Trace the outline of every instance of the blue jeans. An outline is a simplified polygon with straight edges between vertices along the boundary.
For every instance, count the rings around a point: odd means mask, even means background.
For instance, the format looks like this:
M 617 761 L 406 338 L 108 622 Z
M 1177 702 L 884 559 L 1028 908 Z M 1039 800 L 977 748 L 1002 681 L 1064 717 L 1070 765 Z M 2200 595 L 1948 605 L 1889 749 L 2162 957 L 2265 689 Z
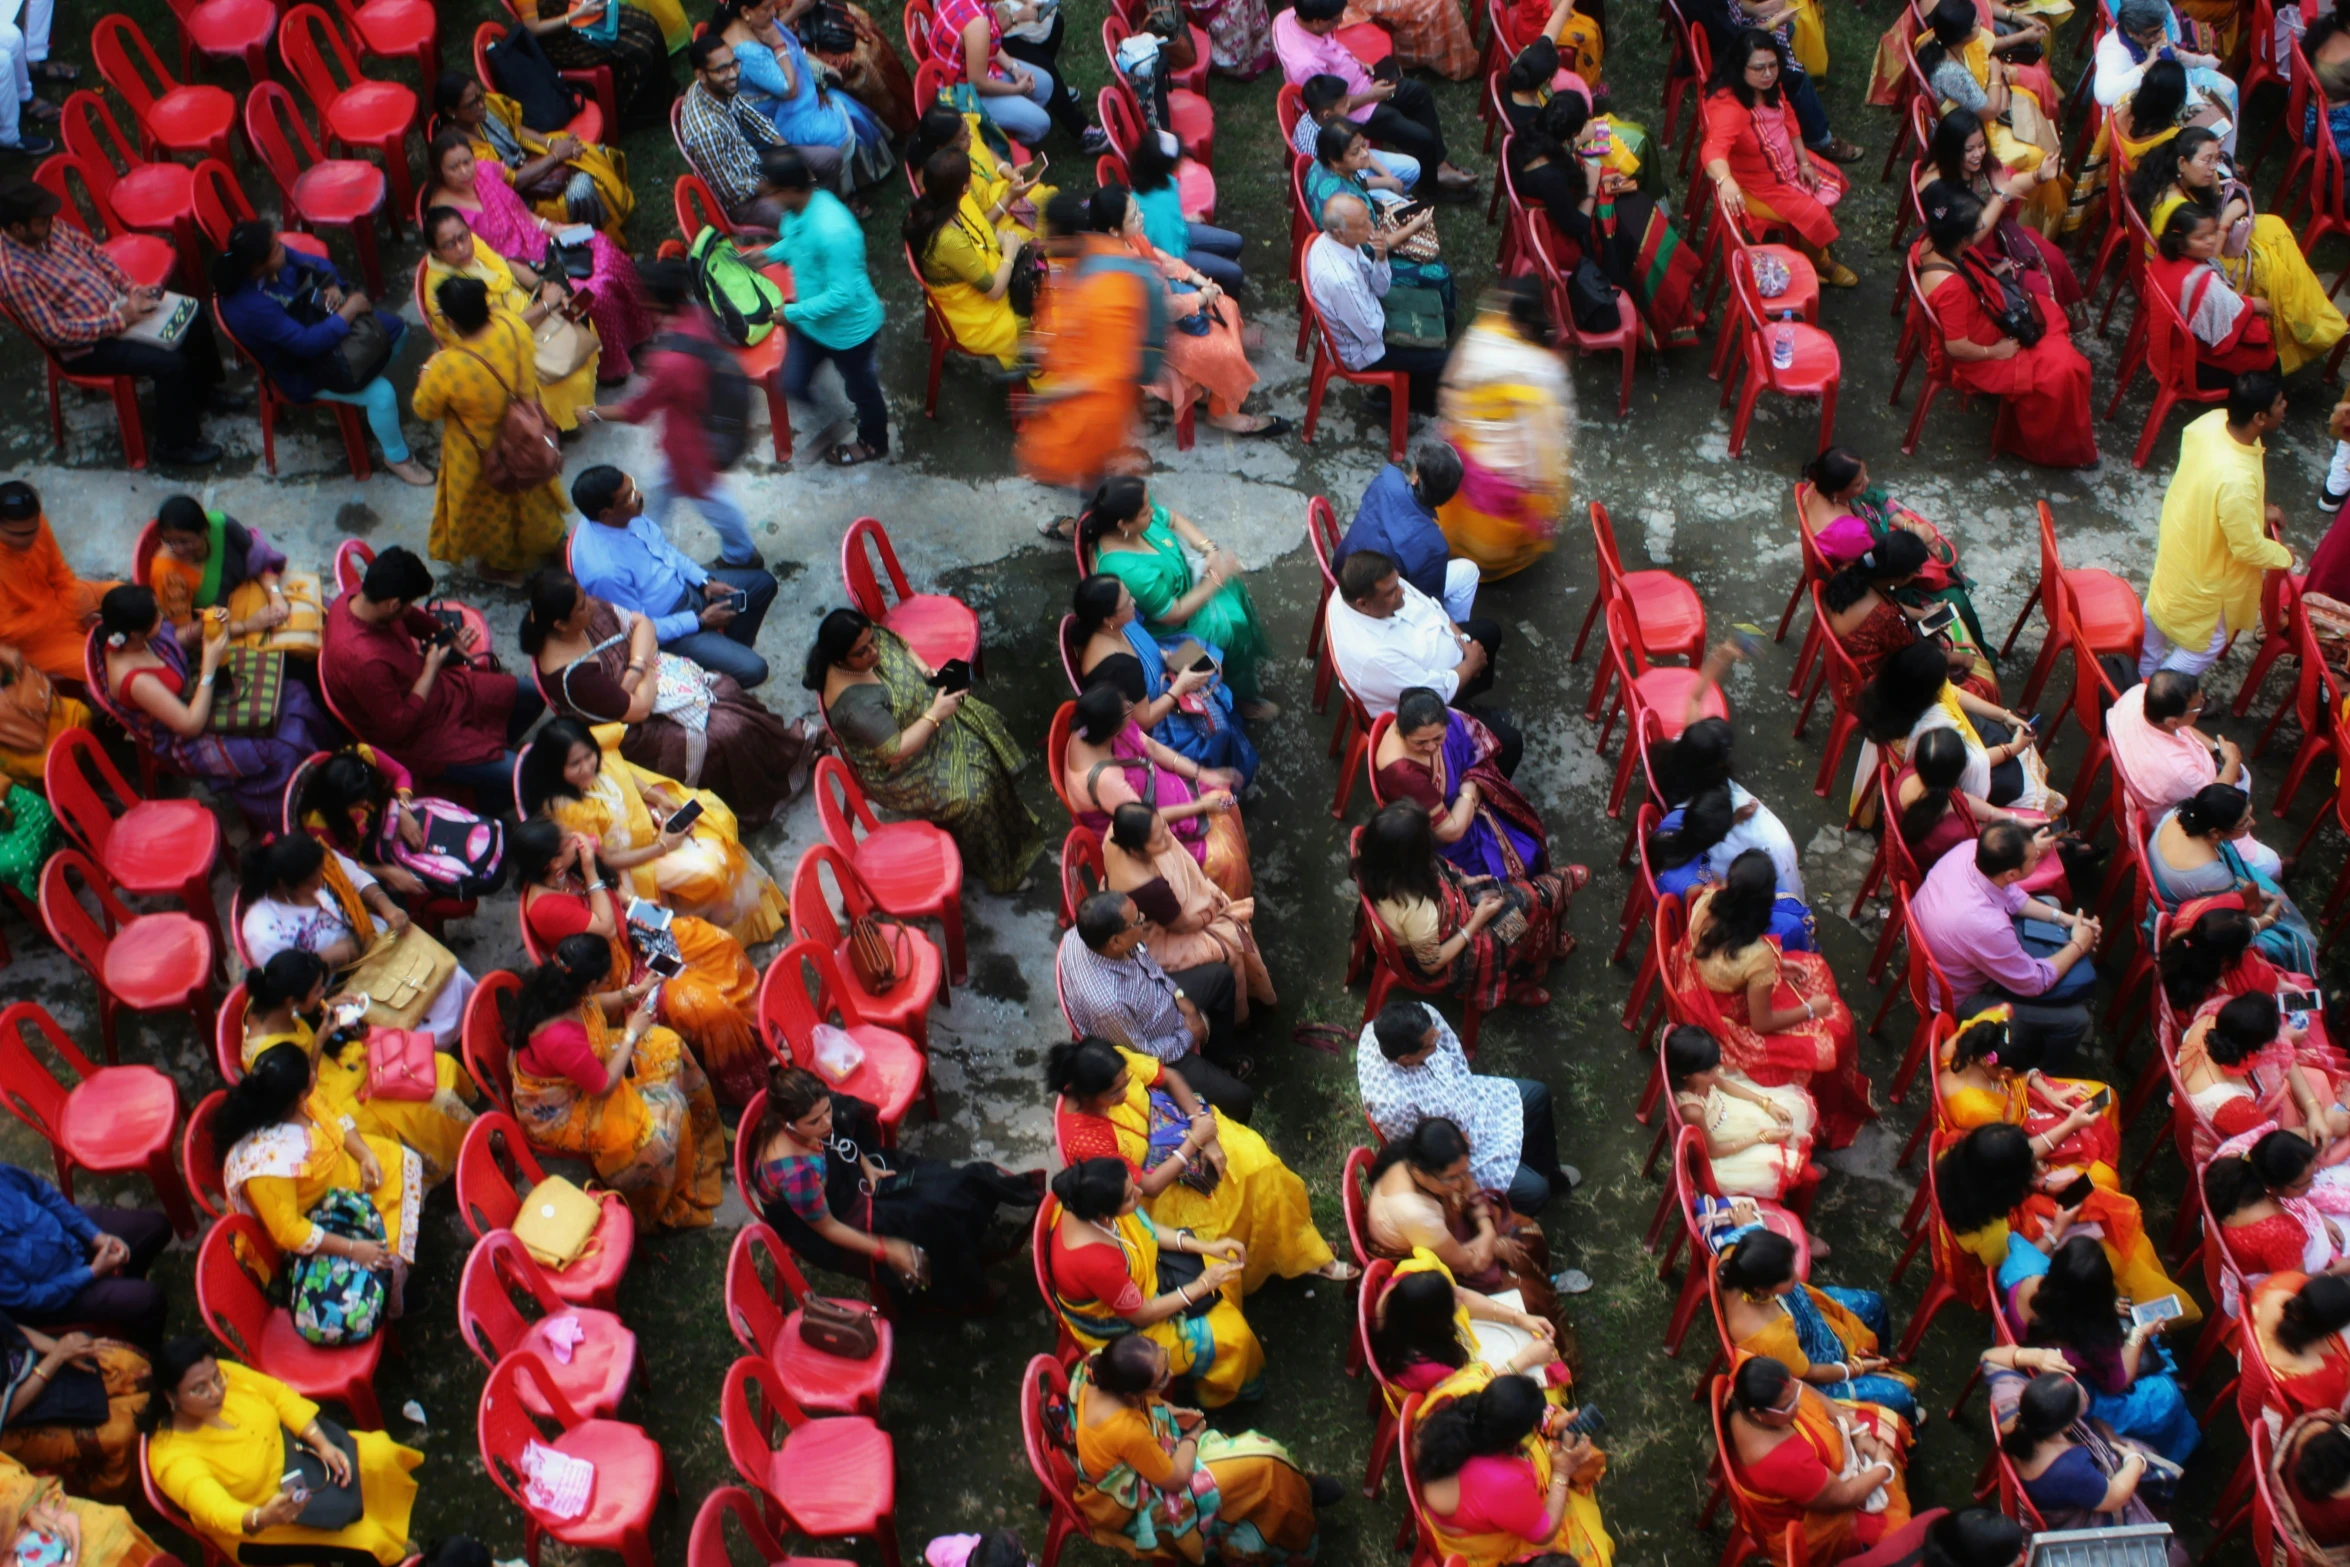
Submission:
M 1244 272 L 1236 260 L 1245 242 L 1243 235 L 1193 221 L 1188 224 L 1188 247 L 1184 262 L 1229 292 L 1236 290 L 1244 283 Z
M 397 391 L 387 377 L 379 375 L 354 394 L 320 389 L 316 394 L 319 400 L 355 406 L 361 409 L 387 464 L 405 462 L 411 454 L 400 424 L 400 411 Z
M 806 403 L 815 372 L 828 358 L 835 366 L 856 411 L 859 441 L 875 454 L 886 454 L 889 448 L 887 408 L 875 367 L 878 332 L 857 345 L 836 349 L 817 343 L 802 330 L 789 333 L 780 384 L 787 400 Z
M 700 512 L 705 522 L 721 537 L 720 564 L 747 566 L 759 555 L 750 535 L 748 520 L 728 490 L 723 476 L 716 477 L 708 494 L 698 497 L 686 497 Z M 644 515 L 661 527 L 673 502 L 680 498 L 674 489 L 665 458 L 661 460 L 659 476 L 644 494 Z
M 778 580 L 765 568 L 719 567 L 712 570 L 711 578 L 747 593 L 748 605 L 720 630 L 705 629 L 662 643 L 662 650 L 682 656 L 713 672 L 730 676 L 747 689 L 760 685 L 769 675 L 769 664 L 753 650 L 763 620 L 778 592 Z M 690 588 L 685 600 L 672 609 L 700 609 L 706 601 Z
M 1032 77 L 1032 86 L 1026 95 L 1011 93 L 977 96 L 981 111 L 1010 138 L 1033 150 L 1053 130 L 1053 120 L 1048 108 L 1057 92 L 1057 84 L 1051 71 L 1041 65 L 1023 62 L 1022 68 Z
M 1551 1092 L 1543 1082 L 1526 1079 L 1510 1079 L 1521 1096 L 1522 1118 L 1520 1161 L 1506 1191 L 1512 1208 L 1523 1215 L 1539 1212 L 1550 1199 L 1559 1164 Z
M 484 816 L 504 817 L 514 806 L 514 773 L 520 758 L 515 746 L 545 712 L 545 703 L 534 683 L 518 683 L 514 703 L 505 729 L 506 747 L 498 756 L 479 762 L 445 766 L 436 777 L 473 789 L 476 797 L 476 809 Z
M 1825 146 L 1832 138 L 1826 109 L 1820 99 L 1816 85 L 1805 71 L 1792 67 L 1784 73 L 1785 96 L 1798 121 L 1799 132 L 1807 148 L 1816 150 Z

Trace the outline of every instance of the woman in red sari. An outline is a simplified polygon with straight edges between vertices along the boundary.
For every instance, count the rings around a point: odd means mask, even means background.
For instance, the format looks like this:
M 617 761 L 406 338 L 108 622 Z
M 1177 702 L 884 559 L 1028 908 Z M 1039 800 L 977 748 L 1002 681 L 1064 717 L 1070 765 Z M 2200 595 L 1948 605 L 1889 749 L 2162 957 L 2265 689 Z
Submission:
M 2282 1269 L 2248 1291 L 2245 1321 L 2276 1395 L 2262 1411 L 2240 1407 L 2247 1423 L 2259 1413 L 2273 1412 L 2288 1421 L 2308 1412 L 2339 1410 L 2350 1396 L 2350 1346 L 2344 1343 L 2343 1330 L 2350 1327 L 2350 1280 L 2331 1274 L 2312 1275 Z M 2247 1394 L 2253 1385 L 2248 1381 L 2241 1385 Z
M 2047 467 L 2085 467 L 2097 461 L 2090 395 L 2091 365 L 2069 338 L 2065 318 L 2049 298 L 2024 287 L 2004 258 L 1993 262 L 1980 251 L 1983 205 L 1974 195 L 1937 180 L 1922 197 L 1928 239 L 1913 255 L 1918 282 L 1934 318 L 1927 329 L 1929 353 L 1944 356 L 1959 387 L 2001 398 L 1994 449 Z
M 1565 927 L 1565 913 L 1574 893 L 1590 879 L 1582 865 L 1509 877 L 1471 875 L 1440 855 L 1428 813 L 1409 800 L 1396 800 L 1381 809 L 1363 829 L 1353 873 L 1361 892 L 1394 939 L 1400 955 L 1420 979 L 1491 1011 L 1506 1001 L 1528 1006 L 1546 1005 L 1550 995 L 1541 985 L 1552 962 L 1572 951 L 1576 939 Z
M 2147 261 L 2147 288 L 2171 301 L 2195 339 L 2198 383 L 2208 388 L 2226 387 L 2242 371 L 2276 368 L 2279 360 L 2267 300 L 2241 295 L 2215 263 L 2225 234 L 2216 212 L 2190 200 L 2175 206 L 2156 241 L 2157 254 Z
M 2350 1135 L 2350 1112 L 2342 1108 L 2344 1081 L 2321 1052 L 2303 1053 L 2304 1032 L 2281 1014 L 2275 995 L 2251 993 L 2207 1001 L 2184 1031 L 2176 1050 L 2178 1077 L 2199 1115 L 2224 1140 L 2270 1125 L 2300 1134 L 2317 1147 Z
M 2159 958 L 2161 982 L 2174 1016 L 2185 1019 L 2213 1001 L 2248 994 L 2279 995 L 2289 990 L 2317 990 L 2314 976 L 2280 968 L 2259 951 L 2253 941 L 2258 931 L 2239 893 L 2231 892 L 2189 901 L 2165 921 L 2167 933 Z M 2350 1070 L 2350 1058 L 2330 1043 L 2323 1014 L 2312 1012 L 2300 1050 L 2313 1055 L 2331 1071 Z
M 1756 226 L 1782 224 L 1816 265 L 1822 285 L 1856 287 L 1859 278 L 1828 252 L 1840 232 L 1830 209 L 1844 196 L 1848 183 L 1838 168 L 1813 156 L 1803 145 L 1795 114 L 1780 89 L 1784 62 L 1779 45 L 1765 32 L 1749 29 L 1717 59 L 1704 102 L 1705 133 L 1700 159 L 1726 215 L 1750 214 Z
M 1690 902 L 1688 938 L 1681 949 L 1664 955 L 1665 977 L 1698 1023 L 1720 1042 L 1724 1061 L 1759 1085 L 1808 1087 L 1819 1109 L 1819 1145 L 1831 1149 L 1847 1147 L 1863 1123 L 1876 1117 L 1870 1080 L 1857 1066 L 1857 1030 L 1825 961 L 1818 954 L 1785 952 L 1765 934 L 1776 895 L 1776 873 L 1766 852 L 1751 849 L 1733 860 L 1721 885 L 1701 889 Z
M 1836 1404 L 1796 1378 L 1781 1361 L 1760 1356 L 1742 1359 L 1732 1376 L 1727 1434 L 1732 1451 L 1722 1454 L 1757 1521 L 1775 1541 L 1792 1524 L 1802 1528 L 1807 1562 L 1832 1564 L 1864 1551 L 1907 1522 L 1911 1513 L 1903 1476 L 1911 1434 L 1899 1416 L 1881 1406 L 1864 1403 Z

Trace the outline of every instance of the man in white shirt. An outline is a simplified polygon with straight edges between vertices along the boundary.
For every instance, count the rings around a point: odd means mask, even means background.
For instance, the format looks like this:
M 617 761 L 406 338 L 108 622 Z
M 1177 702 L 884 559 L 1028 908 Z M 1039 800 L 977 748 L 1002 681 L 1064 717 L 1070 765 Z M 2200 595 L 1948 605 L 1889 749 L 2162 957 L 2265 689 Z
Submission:
M 1502 627 L 1483 616 L 1456 625 L 1440 603 L 1404 580 L 1392 558 L 1374 549 L 1351 551 L 1338 568 L 1338 590 L 1327 609 L 1326 629 L 1331 657 L 1345 683 L 1373 717 L 1394 712 L 1402 692 L 1419 686 L 1433 690 L 1451 706 L 1465 708 L 1469 700 L 1490 688 Z M 1478 716 L 1501 745 L 1496 760 L 1505 776 L 1514 773 L 1523 748 L 1522 737 L 1512 724 L 1481 711 Z
M 1382 302 L 1392 283 L 1386 236 L 1375 229 L 1363 199 L 1343 193 L 1330 198 L 1322 212 L 1322 231 L 1308 247 L 1304 263 L 1307 288 L 1346 369 L 1357 372 L 1403 371 L 1410 377 L 1411 406 L 1425 412 L 1434 412 L 1436 387 L 1448 356 L 1445 348 L 1390 344 L 1385 339 L 1386 319 Z
M 1505 1191 L 1515 1212 L 1538 1214 L 1554 1194 L 1580 1183 L 1580 1173 L 1558 1161 L 1551 1090 L 1538 1080 L 1472 1074 L 1459 1039 L 1435 1008 L 1420 1000 L 1398 996 L 1360 1031 L 1357 1053 L 1358 1089 L 1367 1115 L 1385 1139 L 1407 1136 L 1424 1118 L 1450 1119 L 1467 1135 L 1471 1150 L 1471 1179 L 1480 1190 Z

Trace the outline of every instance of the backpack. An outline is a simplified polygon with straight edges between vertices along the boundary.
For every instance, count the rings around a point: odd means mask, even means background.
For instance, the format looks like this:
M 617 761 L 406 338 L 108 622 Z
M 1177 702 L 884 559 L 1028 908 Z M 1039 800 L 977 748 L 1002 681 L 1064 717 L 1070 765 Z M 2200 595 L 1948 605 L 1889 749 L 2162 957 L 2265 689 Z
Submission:
M 490 445 L 484 447 L 458 417 L 444 422 L 458 430 L 477 451 L 483 483 L 496 492 L 510 494 L 524 493 L 560 476 L 564 462 L 551 417 L 536 397 L 522 397 L 483 355 L 459 342 L 451 348 L 475 358 L 494 378 L 509 398 Z
M 1138 258 L 1096 253 L 1088 256 L 1077 268 L 1076 275 L 1081 278 L 1107 270 L 1125 271 L 1141 283 L 1148 306 L 1148 320 L 1139 373 L 1139 383 L 1146 386 L 1156 382 L 1161 374 L 1169 327 L 1169 316 L 1162 274 Z
M 689 245 L 687 258 L 692 270 L 695 293 L 715 316 L 717 328 L 726 340 L 744 348 L 761 342 L 781 321 L 782 291 L 774 281 L 766 277 L 712 227 L 705 226 Z
M 740 463 L 750 444 L 751 383 L 728 352 L 704 339 L 683 333 L 664 333 L 654 337 L 648 348 L 683 353 L 701 362 L 707 373 L 709 391 L 702 422 L 708 437 L 712 465 L 721 472 Z

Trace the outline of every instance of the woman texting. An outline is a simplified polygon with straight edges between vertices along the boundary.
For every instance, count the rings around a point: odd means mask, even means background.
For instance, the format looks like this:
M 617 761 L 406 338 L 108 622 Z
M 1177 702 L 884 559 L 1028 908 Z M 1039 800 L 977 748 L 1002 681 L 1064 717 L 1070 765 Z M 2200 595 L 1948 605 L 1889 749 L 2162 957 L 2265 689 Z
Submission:
M 1230 687 L 1221 678 L 1222 649 L 1179 635 L 1163 640 L 1146 630 L 1133 592 L 1113 573 L 1097 572 L 1082 579 L 1073 595 L 1072 612 L 1080 648 L 1076 670 L 1080 689 L 1104 680 L 1114 685 L 1134 705 L 1136 722 L 1158 743 L 1194 762 L 1236 773 L 1244 789 L 1255 777 L 1258 759 Z
M 1382 807 L 1363 831 L 1353 872 L 1359 889 L 1394 938 L 1400 955 L 1427 981 L 1489 1009 L 1507 1002 L 1538 1007 L 1549 999 L 1541 983 L 1552 963 L 1574 950 L 1575 937 L 1565 930 L 1565 913 L 1574 893 L 1589 881 L 1589 871 L 1580 864 L 1510 877 L 1472 876 L 1440 855 L 1428 813 L 1407 799 Z
M 2098 1240 L 2074 1234 L 2053 1249 L 2045 1274 L 2019 1280 L 2004 1289 L 2004 1305 L 2013 1334 L 2025 1343 L 2059 1349 L 2091 1395 L 2091 1411 L 2121 1435 L 2139 1438 L 2172 1463 L 2183 1464 L 2200 1442 L 2201 1431 L 2179 1385 L 2168 1350 L 2153 1342 L 2167 1323 L 2139 1323 L 2130 1316 L 2116 1286 L 2114 1270 Z

